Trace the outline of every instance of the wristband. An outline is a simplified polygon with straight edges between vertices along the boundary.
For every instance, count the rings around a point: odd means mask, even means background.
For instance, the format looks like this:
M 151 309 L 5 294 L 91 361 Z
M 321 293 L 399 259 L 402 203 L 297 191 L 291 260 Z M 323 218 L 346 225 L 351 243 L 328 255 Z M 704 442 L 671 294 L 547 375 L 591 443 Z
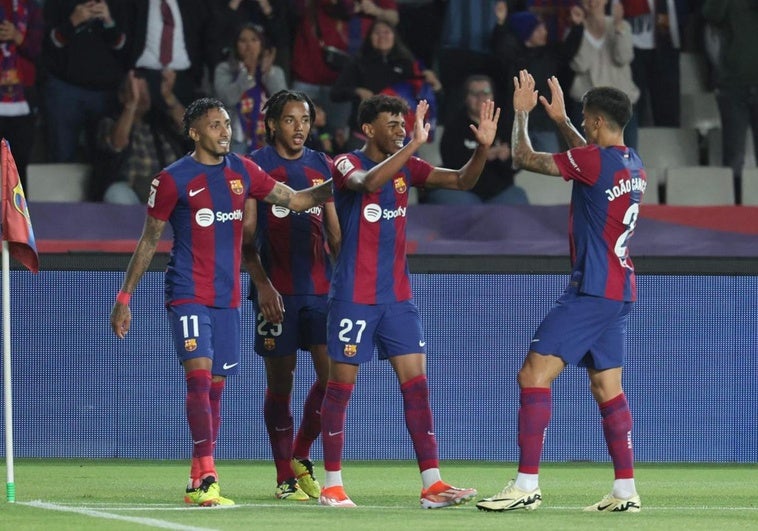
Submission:
M 127 306 L 128 306 L 131 298 L 131 294 L 121 291 L 117 294 L 116 301 L 117 302 L 118 302 Z

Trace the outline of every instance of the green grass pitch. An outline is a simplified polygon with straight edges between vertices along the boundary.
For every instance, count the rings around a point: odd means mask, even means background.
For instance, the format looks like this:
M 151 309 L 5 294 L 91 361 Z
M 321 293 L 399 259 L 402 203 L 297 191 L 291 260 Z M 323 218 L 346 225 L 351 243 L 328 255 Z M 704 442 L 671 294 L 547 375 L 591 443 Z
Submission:
M 0 502 L 0 528 L 10 530 L 123 530 L 146 529 L 197 530 L 383 530 L 558 530 L 587 529 L 616 530 L 701 530 L 758 529 L 758 464 L 637 464 L 636 480 L 643 507 L 640 514 L 586 514 L 580 509 L 599 500 L 612 486 L 612 469 L 609 463 L 544 463 L 541 468 L 542 506 L 534 512 L 487 513 L 476 510 L 473 503 L 455 508 L 424 510 L 419 507 L 420 478 L 414 461 L 345 462 L 343 473 L 347 492 L 359 507 L 354 509 L 321 508 L 314 499 L 309 502 L 280 502 L 273 497 L 275 478 L 273 463 L 261 461 L 221 461 L 217 463 L 223 494 L 238 504 L 229 508 L 200 508 L 183 505 L 182 499 L 189 463 L 176 461 L 20 459 L 14 464 L 16 503 Z M 515 464 L 467 461 L 441 463 L 443 478 L 453 485 L 478 488 L 480 497 L 493 495 L 515 474 Z M 322 463 L 316 463 L 317 477 L 323 477 Z

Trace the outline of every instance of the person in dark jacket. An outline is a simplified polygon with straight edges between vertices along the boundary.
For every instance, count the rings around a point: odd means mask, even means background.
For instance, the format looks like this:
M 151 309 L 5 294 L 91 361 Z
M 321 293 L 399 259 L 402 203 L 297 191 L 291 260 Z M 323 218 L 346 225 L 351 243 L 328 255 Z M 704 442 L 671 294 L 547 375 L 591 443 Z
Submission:
M 43 84 L 44 100 L 44 113 L 47 130 L 47 147 L 48 159 L 52 162 L 90 161 L 96 126 L 100 118 L 109 114 L 115 106 L 117 89 L 126 71 L 126 40 L 119 0 L 62 0 L 45 2 L 43 9 L 45 24 L 45 39 L 43 43 L 42 63 L 47 74 Z M 79 140 L 82 132 L 86 132 L 87 148 L 83 154 L 79 153 Z

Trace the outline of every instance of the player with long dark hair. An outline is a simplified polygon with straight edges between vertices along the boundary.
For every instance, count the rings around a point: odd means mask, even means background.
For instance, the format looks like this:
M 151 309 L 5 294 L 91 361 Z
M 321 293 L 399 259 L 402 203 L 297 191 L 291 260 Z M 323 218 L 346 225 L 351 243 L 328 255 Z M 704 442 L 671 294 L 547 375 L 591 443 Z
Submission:
M 263 412 L 277 474 L 276 498 L 300 502 L 319 497 L 320 491 L 309 456 L 311 446 L 321 431 L 320 411 L 328 376 L 328 359 L 326 349 L 326 305 L 331 276 L 331 262 L 340 250 L 340 230 L 333 201 L 300 213 L 258 202 L 252 204 L 243 235 L 243 257 L 251 279 L 251 297 L 256 307 L 255 351 L 264 359 L 267 378 Z M 315 118 L 315 105 L 305 93 L 283 90 L 274 94 L 265 104 L 265 132 L 268 145 L 251 153 L 250 157 L 276 180 L 296 189 L 304 189 L 331 179 L 332 161 L 328 156 L 304 146 Z M 293 442 L 294 424 L 290 405 L 298 349 L 309 350 L 316 376 L 304 401 L 301 423 Z

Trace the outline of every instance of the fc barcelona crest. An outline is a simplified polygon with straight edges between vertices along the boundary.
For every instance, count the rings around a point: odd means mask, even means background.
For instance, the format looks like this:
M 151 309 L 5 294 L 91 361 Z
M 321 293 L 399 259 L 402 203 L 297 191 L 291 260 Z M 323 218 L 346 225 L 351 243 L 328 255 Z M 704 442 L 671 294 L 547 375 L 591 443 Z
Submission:
M 196 350 L 197 348 L 197 342 L 196 338 L 191 338 L 189 339 L 185 339 L 184 347 L 187 352 L 192 352 Z
M 357 345 L 353 344 L 346 344 L 344 348 L 344 356 L 350 358 L 354 357 L 357 353 Z
M 229 185 L 232 192 L 238 195 L 240 195 L 243 193 L 244 189 L 242 182 L 240 179 L 234 179 L 229 181 Z
M 404 194 L 407 190 L 407 185 L 406 185 L 404 177 L 399 177 L 394 180 L 394 187 L 397 193 L 402 194 Z
M 275 346 L 275 339 L 273 338 L 264 338 L 264 342 L 263 345 L 265 350 L 269 351 L 274 350 Z

